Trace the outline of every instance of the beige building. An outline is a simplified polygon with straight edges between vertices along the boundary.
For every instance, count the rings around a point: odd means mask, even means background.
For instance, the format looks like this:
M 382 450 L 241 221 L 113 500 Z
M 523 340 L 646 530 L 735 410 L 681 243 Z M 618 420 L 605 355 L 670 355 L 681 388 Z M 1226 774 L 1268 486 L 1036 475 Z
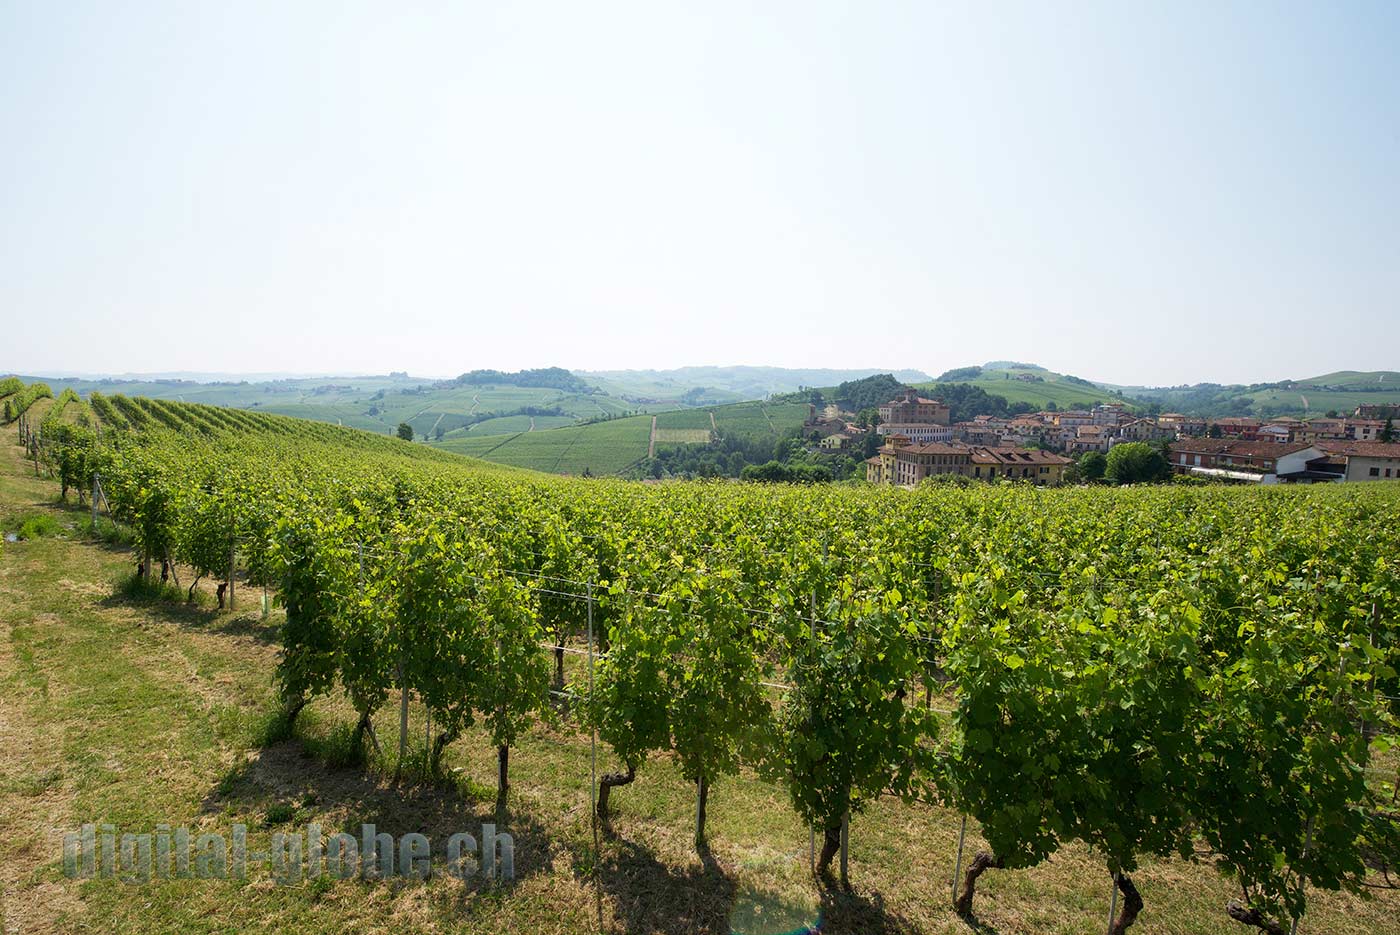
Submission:
M 876 455 L 866 461 L 868 482 L 912 487 L 928 477 L 951 474 L 986 480 L 1001 479 L 1021 480 L 1041 486 L 1053 486 L 1062 483 L 1065 468 L 1073 462 L 1068 458 L 1038 449 L 1019 449 L 975 446 L 953 443 L 917 444 L 897 434 Z
M 1400 443 L 1364 442 L 1325 442 L 1319 442 L 1317 447 L 1326 452 L 1333 462 L 1344 461 L 1345 468 L 1343 478 L 1347 481 L 1371 481 L 1393 479 L 1400 479 Z
M 920 397 L 917 391 L 909 387 L 900 396 L 877 408 L 882 424 L 882 434 L 898 434 L 893 431 L 883 431 L 888 427 L 905 425 L 934 424 L 944 426 L 950 426 L 950 408 L 940 400 Z
M 1146 442 L 1175 439 L 1178 432 L 1173 428 L 1161 425 L 1149 419 L 1136 419 L 1120 426 L 1117 434 L 1118 438 L 1128 441 L 1139 442 Z

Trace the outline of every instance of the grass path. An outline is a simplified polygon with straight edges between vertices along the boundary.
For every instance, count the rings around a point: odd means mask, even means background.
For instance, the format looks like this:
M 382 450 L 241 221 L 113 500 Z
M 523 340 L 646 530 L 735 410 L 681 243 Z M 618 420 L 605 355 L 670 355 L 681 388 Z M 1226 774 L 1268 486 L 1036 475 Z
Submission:
M 689 842 L 695 794 L 669 757 L 652 757 L 633 784 L 614 793 L 615 825 L 595 865 L 589 816 L 590 744 L 568 719 L 535 728 L 513 749 L 510 830 L 517 842 L 517 881 L 500 889 L 438 876 L 428 882 L 307 881 L 277 886 L 260 867 L 245 881 L 75 882 L 61 876 L 61 835 L 83 822 L 107 822 L 140 833 L 162 823 L 228 834 L 234 823 L 248 824 L 251 850 L 265 845 L 273 828 L 297 831 L 313 820 L 334 831 L 372 821 L 390 833 L 423 832 L 439 851 L 451 832 L 478 833 L 493 809 L 495 759 L 488 739 L 475 728 L 447 751 L 450 784 L 393 783 L 391 763 L 334 767 L 353 715 L 341 699 L 319 699 L 307 709 L 292 740 L 263 741 L 275 705 L 276 611 L 265 620 L 249 600 L 232 613 L 178 603 L 140 603 L 114 596 L 113 581 L 132 569 L 129 553 L 82 536 L 82 511 L 53 504 L 54 486 L 34 478 L 13 444 L 0 444 L 0 523 L 10 530 L 19 518 L 46 513 L 59 523 L 59 535 L 0 545 L 0 929 L 13 933 L 128 932 L 288 932 L 569 933 L 605 930 L 673 935 L 788 932 L 824 916 L 823 933 L 938 933 L 942 935 L 1094 935 L 1103 931 L 1109 892 L 1104 866 L 1081 847 L 1069 847 L 1032 871 L 988 873 L 980 887 L 975 927 L 947 910 L 959 818 L 946 809 L 882 799 L 851 822 L 851 896 L 824 895 L 806 872 L 808 835 L 779 788 L 748 774 L 716 781 L 709 801 L 712 860 L 702 862 Z M 1148 861 L 1134 877 L 1147 902 L 1134 934 L 1199 935 L 1245 931 L 1222 914 L 1233 889 L 1204 863 Z M 1300 932 L 1363 935 L 1400 934 L 1400 899 L 1389 893 L 1369 901 L 1319 893 Z M 378 734 L 393 748 L 397 710 L 390 704 L 375 717 Z M 410 756 L 421 755 L 425 716 L 412 704 Z M 600 747 L 599 772 L 618 766 Z M 967 855 L 982 844 L 971 827 Z

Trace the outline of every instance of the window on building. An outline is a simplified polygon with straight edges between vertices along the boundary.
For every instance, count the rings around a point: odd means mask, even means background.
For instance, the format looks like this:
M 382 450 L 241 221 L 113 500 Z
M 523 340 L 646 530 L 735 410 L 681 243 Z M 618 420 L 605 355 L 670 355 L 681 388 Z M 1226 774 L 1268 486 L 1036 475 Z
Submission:
M 1369 469 L 1369 476 L 1375 477 L 1379 476 L 1379 467 L 1373 467 Z

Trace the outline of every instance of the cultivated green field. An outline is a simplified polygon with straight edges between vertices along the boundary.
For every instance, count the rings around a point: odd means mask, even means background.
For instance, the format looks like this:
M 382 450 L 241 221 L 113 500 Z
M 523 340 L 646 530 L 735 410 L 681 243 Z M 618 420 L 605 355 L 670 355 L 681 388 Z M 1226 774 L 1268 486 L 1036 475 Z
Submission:
M 499 417 L 474 424 L 448 433 L 444 440 L 487 437 L 513 434 L 530 431 L 542 431 L 575 425 L 577 420 L 568 416 L 531 416 L 516 415 Z
M 798 427 L 808 416 L 808 406 L 804 403 L 781 403 L 747 402 L 714 409 L 718 429 L 723 433 L 735 435 L 759 435 L 768 434 L 777 435 L 788 429 Z
M 457 437 L 435 445 L 440 449 L 509 465 L 556 473 L 582 474 L 586 471 L 593 474 L 617 474 L 644 459 L 647 453 L 651 424 L 651 416 L 633 416 L 604 422 L 503 436 Z
M 529 420 L 516 417 L 492 421 L 489 436 L 478 425 L 470 432 L 455 432 L 433 446 L 499 463 L 558 473 L 619 474 L 643 461 L 648 453 L 652 417 L 645 415 L 551 429 L 546 420 L 536 416 L 536 431 L 526 432 Z M 754 401 L 702 409 L 668 411 L 657 416 L 658 444 L 705 444 L 709 439 L 712 412 L 719 432 L 735 435 L 775 436 L 802 423 L 807 415 L 806 403 L 769 403 Z M 503 437 L 497 426 L 517 433 Z
M 1317 416 L 1329 411 L 1336 411 L 1343 415 L 1350 415 L 1358 406 L 1395 404 L 1400 405 L 1400 384 L 1393 393 L 1320 390 L 1303 388 L 1288 390 L 1281 389 L 1265 390 L 1250 394 L 1243 394 L 1254 400 L 1255 406 L 1270 411 L 1282 408 L 1289 414 L 1304 416 Z
M 657 419 L 657 430 L 708 430 L 712 429 L 711 420 L 711 414 L 715 408 L 692 410 L 681 410 L 660 414 Z

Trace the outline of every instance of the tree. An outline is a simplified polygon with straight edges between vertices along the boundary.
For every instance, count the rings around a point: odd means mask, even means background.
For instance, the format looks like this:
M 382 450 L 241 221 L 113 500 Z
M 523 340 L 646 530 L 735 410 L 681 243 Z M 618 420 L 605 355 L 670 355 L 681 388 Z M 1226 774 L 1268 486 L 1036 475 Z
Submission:
M 1378 437 L 1378 440 L 1385 443 L 1389 443 L 1395 441 L 1395 433 L 1392 418 L 1388 417 L 1383 428 Z
M 414 432 L 412 426 L 405 422 L 400 422 L 397 428 L 397 437 L 406 441 L 412 441 L 414 437 Z
M 1100 451 L 1088 451 L 1080 458 L 1078 464 L 1080 477 L 1085 481 L 1093 482 L 1103 480 L 1107 466 L 1107 457 Z
M 1105 478 L 1111 483 L 1120 485 L 1164 480 L 1170 474 L 1170 465 L 1160 451 L 1143 442 L 1132 442 L 1118 445 L 1112 448 L 1105 459 Z

